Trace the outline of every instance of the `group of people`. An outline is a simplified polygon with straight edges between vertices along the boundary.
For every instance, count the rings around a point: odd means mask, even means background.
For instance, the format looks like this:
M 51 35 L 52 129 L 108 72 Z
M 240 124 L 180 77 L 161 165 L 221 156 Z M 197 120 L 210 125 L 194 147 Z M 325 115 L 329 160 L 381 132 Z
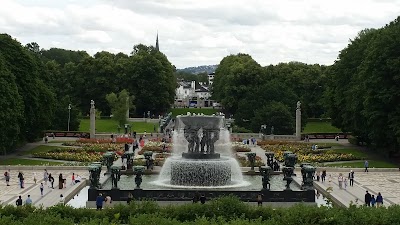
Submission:
M 375 204 L 377 207 L 381 207 L 383 204 L 383 198 L 380 192 L 377 193 L 379 194 L 375 197 L 376 196 L 372 195 L 367 191 L 366 190 L 365 199 L 365 205 L 369 207 L 375 207 Z
M 103 206 L 107 207 L 106 208 L 111 206 L 112 201 L 111 197 L 107 195 L 105 198 L 102 193 L 99 193 L 97 197 L 96 198 L 96 206 L 97 210 L 102 210 Z
M 253 144 L 251 145 L 256 145 L 257 143 L 257 142 L 256 138 L 252 137 L 248 139 L 243 139 L 243 144 L 248 145 Z

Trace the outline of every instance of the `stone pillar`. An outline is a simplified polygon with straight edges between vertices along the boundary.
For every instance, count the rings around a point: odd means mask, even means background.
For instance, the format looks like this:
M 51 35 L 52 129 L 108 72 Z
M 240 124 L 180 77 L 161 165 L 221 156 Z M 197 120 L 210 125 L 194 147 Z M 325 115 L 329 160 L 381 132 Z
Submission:
M 93 100 L 91 100 L 90 117 L 90 137 L 91 139 L 95 138 L 95 115 L 96 117 L 95 108 L 95 104 Z
M 301 140 L 301 102 L 299 101 L 297 102 L 296 115 L 296 138 L 297 140 Z

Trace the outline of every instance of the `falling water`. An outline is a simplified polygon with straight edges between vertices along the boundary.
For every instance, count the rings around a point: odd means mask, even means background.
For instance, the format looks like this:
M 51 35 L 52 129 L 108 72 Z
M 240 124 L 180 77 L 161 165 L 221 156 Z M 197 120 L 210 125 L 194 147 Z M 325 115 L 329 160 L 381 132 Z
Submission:
M 251 184 L 243 179 L 242 173 L 239 164 L 235 158 L 232 149 L 230 134 L 228 130 L 220 127 L 219 138 L 215 143 L 215 153 L 220 153 L 220 158 L 216 159 L 188 159 L 182 157 L 182 153 L 188 151 L 188 142 L 184 136 L 184 129 L 176 129 L 173 133 L 173 145 L 172 156 L 166 159 L 158 178 L 154 183 L 154 184 L 167 187 L 178 188 L 230 188 L 247 186 Z

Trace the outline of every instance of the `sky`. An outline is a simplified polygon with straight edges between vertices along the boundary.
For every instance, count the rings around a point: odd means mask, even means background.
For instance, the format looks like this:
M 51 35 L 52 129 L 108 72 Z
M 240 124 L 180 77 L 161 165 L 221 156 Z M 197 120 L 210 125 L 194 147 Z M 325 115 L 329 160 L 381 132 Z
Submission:
M 341 50 L 347 46 L 350 39 L 354 39 L 360 31 L 366 28 L 379 28 L 399 17 L 400 0 L 200 0 L 39 0 L 1 0 L 0 9 L 0 33 L 7 33 L 23 44 L 35 42 L 45 49 L 54 47 L 75 50 L 84 50 L 92 55 L 99 51 L 120 52 L 130 54 L 134 45 L 141 43 L 147 45 L 155 45 L 156 36 L 158 31 L 160 49 L 177 68 L 217 64 L 227 55 L 241 53 L 247 53 L 263 66 L 284 62 L 297 61 L 311 64 L 316 63 L 327 65 L 333 64 Z

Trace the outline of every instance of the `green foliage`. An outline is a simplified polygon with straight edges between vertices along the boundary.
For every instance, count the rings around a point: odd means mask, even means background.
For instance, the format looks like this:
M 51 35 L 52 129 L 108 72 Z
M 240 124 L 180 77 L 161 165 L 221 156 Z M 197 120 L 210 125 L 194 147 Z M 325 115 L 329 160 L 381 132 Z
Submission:
M 114 120 L 118 122 L 119 126 L 123 127 L 127 122 L 127 110 L 131 107 L 131 103 L 133 99 L 133 97 L 129 96 L 129 94 L 124 88 L 118 95 L 114 93 L 109 93 L 111 94 L 106 95 L 107 102 L 109 103 L 113 117 Z
M 172 205 L 163 207 L 159 207 L 156 203 L 148 202 L 133 202 L 129 205 L 118 205 L 113 208 L 108 208 L 101 211 L 83 208 L 77 209 L 67 206 L 56 206 L 45 209 L 30 207 L 22 207 L 6 206 L 0 208 L 0 223 L 3 224 L 80 224 L 131 224 L 168 225 L 177 224 L 196 225 L 200 224 L 209 225 L 219 225 L 223 224 L 234 225 L 257 225 L 266 224 L 273 225 L 294 224 L 307 225 L 311 224 L 316 225 L 343 225 L 354 224 L 354 221 L 361 225 L 379 224 L 384 225 L 398 224 L 400 221 L 400 206 L 394 206 L 377 208 L 352 206 L 348 208 L 335 208 L 308 206 L 299 204 L 286 208 L 257 207 L 246 204 L 233 197 L 224 197 L 224 198 L 213 200 L 203 205 L 199 204 Z
M 351 41 L 347 47 L 340 52 L 338 59 L 335 63 L 328 71 L 329 86 L 325 94 L 328 100 L 327 104 L 334 125 L 345 131 L 350 131 L 360 140 L 377 148 L 387 153 L 394 153 L 399 151 L 400 139 L 400 109 L 398 105 L 398 100 L 400 97 L 399 81 L 400 67 L 400 20 L 398 18 L 381 29 L 368 29 L 361 31 L 355 39 Z

